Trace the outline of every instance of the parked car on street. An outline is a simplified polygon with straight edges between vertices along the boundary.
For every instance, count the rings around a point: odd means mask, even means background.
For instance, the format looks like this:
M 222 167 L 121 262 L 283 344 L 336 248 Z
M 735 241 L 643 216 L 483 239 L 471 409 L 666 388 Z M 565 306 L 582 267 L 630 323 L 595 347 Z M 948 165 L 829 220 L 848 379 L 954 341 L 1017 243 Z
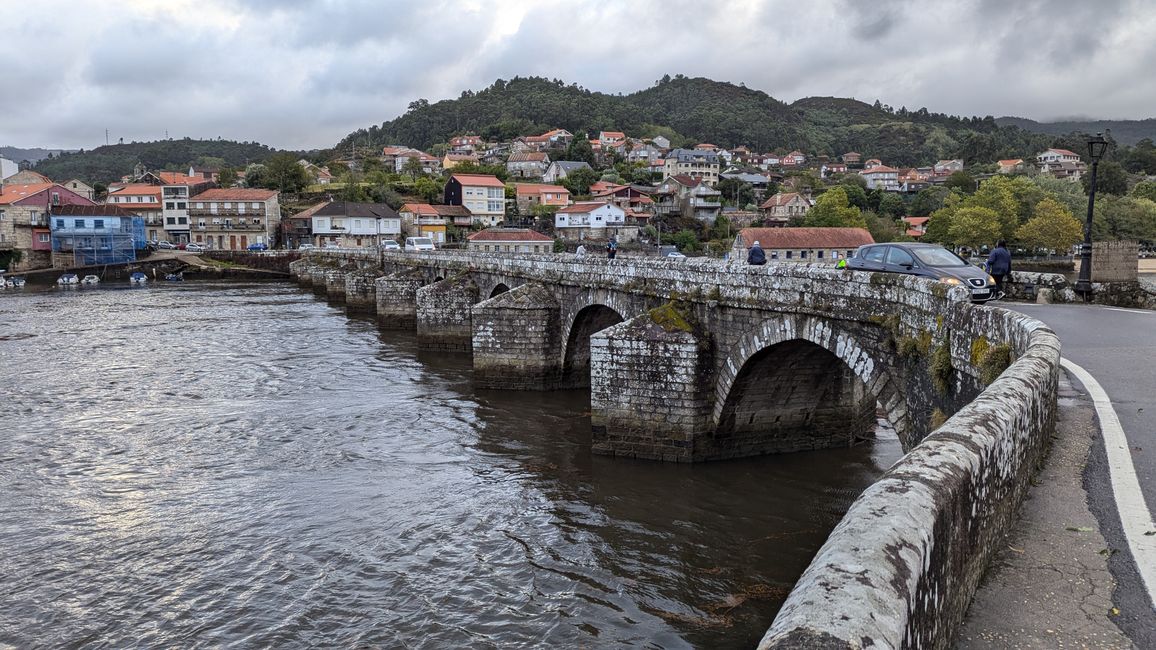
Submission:
M 170 242 L 166 241 L 159 241 L 156 245 L 156 249 L 168 250 L 176 249 L 176 245 Z
M 250 251 L 263 251 L 268 250 L 268 244 L 261 242 L 257 242 L 248 245 L 247 249 Z
M 996 298 L 994 278 L 983 270 L 970 264 L 952 252 L 938 245 L 917 243 L 886 243 L 860 246 L 852 258 L 846 260 L 846 269 L 907 274 L 935 279 L 944 284 L 968 287 L 973 302 L 984 302 Z
M 315 245 L 310 243 L 303 243 L 298 245 L 298 250 L 311 250 L 315 249 Z
M 415 251 L 431 251 L 436 250 L 432 238 L 426 237 L 406 237 L 405 250 L 406 252 Z
M 200 244 L 194 243 L 189 243 L 184 246 L 184 250 L 187 252 L 194 252 L 198 253 L 206 251 L 206 247 Z
M 401 249 L 400 245 L 396 241 L 392 240 L 385 240 L 380 243 L 380 249 L 384 251 L 400 251 Z

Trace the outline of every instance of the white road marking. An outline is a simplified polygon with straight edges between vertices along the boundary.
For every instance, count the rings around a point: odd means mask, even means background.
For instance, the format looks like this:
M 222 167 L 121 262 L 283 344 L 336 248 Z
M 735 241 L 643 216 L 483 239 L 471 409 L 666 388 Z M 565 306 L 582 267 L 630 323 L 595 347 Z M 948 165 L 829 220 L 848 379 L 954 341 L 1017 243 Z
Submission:
M 1088 392 L 1093 401 L 1104 440 L 1113 491 L 1125 538 L 1148 596 L 1150 605 L 1156 610 L 1156 600 L 1153 595 L 1156 585 L 1156 535 L 1151 534 L 1156 528 L 1151 513 L 1146 504 L 1131 458 L 1130 447 L 1109 397 L 1096 380 L 1085 369 L 1063 357 L 1061 361 L 1064 368 L 1075 375 Z
M 1155 312 L 1147 310 L 1142 310 L 1122 308 L 1110 307 L 1105 307 L 1102 309 L 1113 311 L 1117 311 L 1131 313 L 1151 315 Z

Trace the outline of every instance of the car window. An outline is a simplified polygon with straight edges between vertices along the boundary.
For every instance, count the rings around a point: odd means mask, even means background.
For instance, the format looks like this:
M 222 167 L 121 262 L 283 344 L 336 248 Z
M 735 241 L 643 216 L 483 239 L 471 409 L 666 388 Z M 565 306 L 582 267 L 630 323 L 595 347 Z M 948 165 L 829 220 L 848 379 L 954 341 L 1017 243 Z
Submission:
M 884 258 L 886 247 L 871 247 L 862 252 L 862 256 L 865 261 L 870 262 L 882 263 Z
M 967 266 L 968 263 L 951 252 L 943 248 L 937 247 L 915 248 L 913 252 L 920 262 L 928 266 L 937 267 L 956 267 Z
M 911 254 L 902 248 L 893 246 L 889 248 L 887 256 L 887 263 L 894 265 L 913 265 L 915 260 Z

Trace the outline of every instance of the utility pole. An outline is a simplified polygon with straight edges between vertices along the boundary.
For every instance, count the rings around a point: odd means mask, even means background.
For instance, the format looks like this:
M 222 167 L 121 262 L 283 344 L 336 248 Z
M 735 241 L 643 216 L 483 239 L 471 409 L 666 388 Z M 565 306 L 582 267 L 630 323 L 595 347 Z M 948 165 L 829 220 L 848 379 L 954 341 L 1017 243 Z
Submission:
M 109 131 L 106 127 L 105 131 L 106 141 L 106 145 L 110 144 L 109 143 Z

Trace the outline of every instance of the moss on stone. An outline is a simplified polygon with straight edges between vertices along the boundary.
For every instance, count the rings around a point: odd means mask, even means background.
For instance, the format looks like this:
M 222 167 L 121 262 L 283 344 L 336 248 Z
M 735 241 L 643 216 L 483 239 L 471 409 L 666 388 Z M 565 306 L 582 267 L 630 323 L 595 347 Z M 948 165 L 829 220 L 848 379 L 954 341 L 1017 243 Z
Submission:
M 936 282 L 931 285 L 931 291 L 932 295 L 938 298 L 947 298 L 949 292 L 950 286 L 944 283 Z
M 721 292 L 718 286 L 714 285 L 707 294 L 707 300 L 718 301 L 721 299 Z
M 970 352 L 970 360 L 973 365 L 978 367 L 988 352 L 991 346 L 986 337 L 981 335 L 972 342 Z
M 671 301 L 648 312 L 651 320 L 668 332 L 675 331 L 692 332 L 694 328 L 691 319 L 689 308 L 685 303 Z
M 933 431 L 942 426 L 948 419 L 945 413 L 940 408 L 935 408 L 929 416 L 928 425 L 928 430 Z
M 983 355 L 978 365 L 980 370 L 980 378 L 985 385 L 989 385 L 997 379 L 1012 363 L 1012 351 L 1010 345 L 1004 344 L 1000 344 L 989 347 Z
M 932 354 L 929 370 L 933 386 L 941 396 L 947 397 L 951 391 L 954 375 L 954 370 L 950 350 L 950 337 L 937 347 Z

